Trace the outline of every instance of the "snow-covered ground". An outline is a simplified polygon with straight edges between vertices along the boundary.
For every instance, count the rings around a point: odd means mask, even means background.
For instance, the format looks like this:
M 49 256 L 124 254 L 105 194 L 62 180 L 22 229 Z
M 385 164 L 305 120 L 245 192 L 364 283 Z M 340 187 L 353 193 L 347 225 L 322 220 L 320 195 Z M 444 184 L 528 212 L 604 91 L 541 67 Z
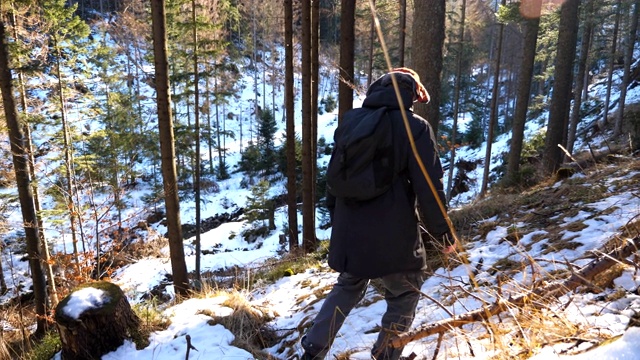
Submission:
M 579 222 L 585 226 L 561 230 L 563 238 L 582 245 L 555 252 L 545 252 L 545 228 L 531 231 L 521 238 L 518 248 L 503 240 L 509 230 L 507 226 L 497 224 L 481 238 L 466 239 L 465 248 L 470 264 L 437 269 L 420 290 L 427 295 L 419 302 L 414 327 L 478 308 L 497 299 L 499 287 L 505 291 L 529 284 L 531 273 L 519 272 L 507 284 L 499 285 L 491 268 L 498 260 L 507 258 L 519 263 L 534 258 L 542 273 L 558 270 L 556 260 L 581 265 L 586 264 L 585 254 L 598 249 L 623 226 L 640 214 L 639 188 L 631 185 L 640 175 L 640 170 L 630 169 L 613 175 L 602 184 L 612 193 L 591 203 L 580 204 L 582 210 L 571 218 L 555 218 L 558 227 Z M 549 308 L 569 324 L 579 324 L 586 330 L 577 332 L 576 338 L 592 331 L 621 338 L 590 351 L 571 356 L 560 355 L 572 345 L 570 340 L 536 344 L 532 354 L 534 359 L 636 359 L 640 350 L 640 330 L 636 327 L 627 328 L 628 321 L 640 308 L 640 298 L 637 294 L 640 278 L 633 268 L 626 268 L 615 281 L 615 289 L 604 289 L 602 293 L 569 293 Z M 231 292 L 213 292 L 210 298 L 193 298 L 165 308 L 162 313 L 170 320 L 170 327 L 151 334 L 149 347 L 137 351 L 133 342 L 127 342 L 115 351 L 104 356 L 105 360 L 153 359 L 157 360 L 185 358 L 188 334 L 195 349 L 190 352 L 190 359 L 252 359 L 254 355 L 233 345 L 234 335 L 220 324 L 210 325 L 211 316 L 228 316 L 234 311 L 225 304 Z M 240 291 L 250 303 L 274 318 L 268 325 L 284 337 L 279 343 L 265 350 L 275 359 L 285 359 L 300 351 L 297 341 L 301 335 L 300 330 L 313 319 L 337 275 L 323 263 L 320 267 L 282 278 L 275 283 Z M 286 207 L 276 211 L 276 230 L 267 238 L 248 244 L 236 235 L 249 225 L 243 220 L 228 223 L 202 234 L 202 250 L 217 250 L 202 257 L 202 270 L 209 271 L 234 267 L 259 267 L 265 260 L 278 258 L 285 249 L 278 237 L 286 229 L 287 218 Z M 351 359 L 370 359 L 369 349 L 377 337 L 376 328 L 385 309 L 384 301 L 374 286 L 370 286 L 361 305 L 352 311 L 338 335 L 328 358 L 348 353 Z M 141 259 L 116 271 L 111 280 L 121 286 L 132 303 L 143 303 L 142 295 L 159 285 L 171 271 L 168 247 L 160 251 L 165 256 Z M 438 359 L 492 359 L 503 349 L 480 323 L 455 330 L 444 336 Z M 219 182 L 221 192 L 206 195 L 201 218 L 232 211 L 246 204 L 249 190 L 241 187 L 242 174 L 232 174 L 231 179 Z M 27 264 L 7 246 L 2 255 L 4 273 L 11 288 L 29 283 Z M 407 344 L 404 354 L 417 353 L 419 359 L 431 359 L 436 349 L 437 335 Z M 319 134 L 330 142 L 336 125 L 336 112 L 319 115 Z M 71 305 L 69 311 L 76 314 L 100 300 L 96 293 L 87 292 Z M 131 204 L 126 215 L 136 219 L 145 210 L 138 198 L 146 192 L 143 187 L 130 195 Z M 69 238 L 63 234 L 48 233 L 56 252 L 70 249 Z M 457 159 L 475 160 L 484 158 L 484 146 L 474 150 L 463 148 L 457 152 Z M 496 155 L 506 151 L 509 133 L 499 137 L 493 145 L 492 167 L 498 165 Z M 181 217 L 184 223 L 192 223 L 195 217 L 193 201 L 181 201 Z M 185 239 L 185 250 L 188 271 L 195 270 L 195 250 L 191 239 Z M 465 295 L 472 268 L 476 270 L 475 281 L 486 284 L 470 296 Z M 508 328 L 520 325 L 504 313 L 501 318 L 493 317 L 492 322 Z M 227 143 L 231 150 L 228 162 L 233 163 L 239 159 L 239 144 Z M 625 290 L 625 296 L 605 302 L 595 300 L 619 290 Z M 454 201 L 459 204 L 467 204 L 478 194 L 474 189 Z M 627 104 L 640 102 L 640 86 L 627 95 Z M 538 121 L 528 123 L 527 133 L 531 134 L 544 128 Z M 553 185 L 558 188 L 569 182 L 580 182 L 580 174 Z M 480 186 L 482 166 L 469 176 Z M 19 224 L 19 208 L 8 214 L 13 224 Z M 155 224 L 149 234 L 165 234 L 166 228 Z M 318 239 L 329 239 L 330 230 L 317 229 Z M 283 184 L 275 184 L 270 191 L 275 195 L 283 192 Z M 247 86 L 241 98 L 252 99 L 251 86 Z M 475 226 L 487 225 L 496 219 L 486 219 Z M 592 87 L 591 94 L 599 94 L 602 88 Z M 329 157 L 323 156 L 317 162 L 324 165 Z M 172 285 L 167 285 L 167 292 L 172 295 Z M 353 105 L 357 107 L 362 99 L 357 99 Z M 593 345 L 585 340 L 583 347 Z M 336 81 L 334 76 L 324 81 Z M 282 119 L 280 109 L 276 118 Z M 11 330 L 4 321 L 5 330 Z

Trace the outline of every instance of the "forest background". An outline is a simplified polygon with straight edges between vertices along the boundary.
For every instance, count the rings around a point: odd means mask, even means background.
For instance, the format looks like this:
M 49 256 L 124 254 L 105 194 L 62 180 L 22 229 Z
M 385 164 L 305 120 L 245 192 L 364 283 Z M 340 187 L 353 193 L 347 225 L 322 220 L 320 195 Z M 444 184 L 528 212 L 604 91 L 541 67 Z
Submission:
M 496 1 L 341 1 L 168 1 L 164 6 L 166 21 L 168 93 L 173 101 L 164 105 L 170 118 L 161 117 L 159 88 L 163 73 L 158 63 L 153 5 L 135 1 L 3 1 L 1 12 L 9 78 L 3 76 L 3 100 L 8 79 L 13 85 L 15 124 L 8 101 L 3 102 L 7 131 L 1 175 L 6 187 L 17 185 L 18 194 L 8 193 L 6 204 L 19 197 L 23 213 L 31 202 L 31 220 L 25 218 L 25 229 L 4 242 L 24 242 L 29 259 L 37 339 L 46 332 L 49 311 L 66 292 L 83 282 L 104 277 L 116 268 L 113 255 L 146 214 L 125 215 L 127 193 L 144 181 L 156 190 L 144 198 L 148 210 L 166 218 L 176 292 L 181 296 L 202 282 L 198 260 L 194 274 L 187 274 L 181 250 L 185 232 L 175 207 L 177 199 L 192 198 L 200 205 L 203 191 L 220 192 L 219 183 L 238 171 L 244 174 L 243 185 L 255 195 L 254 209 L 244 209 L 246 216 L 261 221 L 285 202 L 292 211 L 285 236 L 291 249 L 316 250 L 316 208 L 322 209 L 323 171 L 312 154 L 330 151 L 330 139 L 317 137 L 317 113 L 338 110 L 338 118 L 353 105 L 353 92 L 362 93 L 369 83 L 388 69 L 387 56 L 391 66 L 409 66 L 420 72 L 436 106 L 415 108 L 437 128 L 443 159 L 448 168 L 447 195 L 452 202 L 469 188 L 461 168 L 473 166 L 456 160 L 456 149 L 491 144 L 493 137 L 511 131 L 512 139 L 503 167 L 489 171 L 491 145 L 487 147 L 479 198 L 493 185 L 516 192 L 540 181 L 560 168 L 565 156 L 560 144 L 572 155 L 575 142 L 609 126 L 619 144 L 637 143 L 637 116 L 625 116 L 624 92 L 639 76 L 633 58 L 637 27 L 637 1 L 535 1 L 500 3 Z M 524 139 L 524 125 L 548 111 L 547 133 Z M 587 84 L 604 81 L 607 89 L 604 99 L 587 97 Z M 287 184 L 287 195 L 267 198 L 267 187 L 278 182 Z M 49 254 L 47 243 L 69 238 L 70 249 Z M 192 230 L 197 252 L 202 223 L 197 214 Z M 269 229 L 257 227 L 243 236 L 253 239 Z M 231 161 L 231 143 L 239 143 L 238 162 Z M 616 104 L 611 98 L 613 84 L 619 85 L 620 95 Z M 277 139 L 278 121 L 286 125 L 286 136 Z M 586 125 L 580 120 L 595 113 L 603 116 Z M 302 226 L 297 226 L 297 203 L 302 203 Z M 166 134 L 162 126 L 171 124 L 170 138 L 159 141 Z M 375 8 L 380 28 L 374 26 L 371 7 Z M 268 89 L 286 88 L 284 98 Z M 163 145 L 173 144 L 173 154 L 166 155 Z M 614 69 L 622 69 L 622 79 L 613 79 Z M 245 90 L 253 94 L 251 101 L 239 95 Z M 11 289 L 1 275 L 3 293 Z M 333 77 L 333 81 L 319 82 L 318 76 Z M 174 156 L 176 173 L 170 174 Z M 239 81 L 248 74 L 253 81 Z

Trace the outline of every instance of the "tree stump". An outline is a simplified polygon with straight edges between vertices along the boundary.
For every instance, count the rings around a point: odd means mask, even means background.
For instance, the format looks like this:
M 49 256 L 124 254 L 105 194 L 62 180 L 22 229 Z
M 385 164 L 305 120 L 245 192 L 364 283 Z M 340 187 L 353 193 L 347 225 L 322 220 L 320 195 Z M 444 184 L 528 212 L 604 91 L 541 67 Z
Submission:
M 62 345 L 61 359 L 66 360 L 98 360 L 105 354 L 115 350 L 124 343 L 125 338 L 130 338 L 137 332 L 140 320 L 132 310 L 123 291 L 117 285 L 103 281 L 83 284 L 60 302 L 56 308 L 55 318 Z

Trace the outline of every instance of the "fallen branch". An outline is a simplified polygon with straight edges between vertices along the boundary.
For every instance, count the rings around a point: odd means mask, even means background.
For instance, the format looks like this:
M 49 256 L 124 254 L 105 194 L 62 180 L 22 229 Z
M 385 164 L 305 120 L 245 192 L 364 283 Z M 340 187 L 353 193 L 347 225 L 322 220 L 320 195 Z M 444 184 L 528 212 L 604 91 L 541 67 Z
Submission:
M 607 254 L 603 254 L 572 274 L 568 279 L 551 283 L 546 286 L 535 289 L 531 292 L 512 296 L 508 299 L 500 299 L 492 304 L 454 317 L 423 325 L 413 330 L 397 335 L 391 339 L 391 345 L 396 348 L 404 346 L 410 342 L 435 334 L 441 334 L 455 328 L 459 328 L 470 323 L 489 320 L 493 316 L 513 307 L 522 307 L 526 305 L 541 306 L 540 298 L 559 297 L 575 289 L 581 285 L 588 285 L 595 276 L 613 266 L 637 251 L 640 244 L 640 236 L 637 236 L 622 247 Z

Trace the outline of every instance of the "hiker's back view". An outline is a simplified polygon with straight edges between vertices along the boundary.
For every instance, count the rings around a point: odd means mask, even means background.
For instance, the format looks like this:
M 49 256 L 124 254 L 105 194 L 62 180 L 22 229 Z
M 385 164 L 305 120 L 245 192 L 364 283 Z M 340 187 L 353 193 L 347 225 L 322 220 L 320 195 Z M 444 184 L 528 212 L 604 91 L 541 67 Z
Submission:
M 419 291 L 425 280 L 426 261 L 424 244 L 419 227 L 419 208 L 427 231 L 440 245 L 445 253 L 454 251 L 455 247 L 447 222 L 435 196 L 444 204 L 445 199 L 442 182 L 443 172 L 437 152 L 434 134 L 427 121 L 411 112 L 414 101 L 429 102 L 429 97 L 416 72 L 406 68 L 398 68 L 378 79 L 368 89 L 362 108 L 347 112 L 335 135 L 336 146 L 327 173 L 328 192 L 327 201 L 332 221 L 332 231 L 329 250 L 329 266 L 340 273 L 335 285 L 326 298 L 312 325 L 300 343 L 305 350 L 302 359 L 324 359 L 345 318 L 363 296 L 370 279 L 381 278 L 385 288 L 386 311 L 381 320 L 382 329 L 372 349 L 372 356 L 375 360 L 400 358 L 402 348 L 393 349 L 388 343 L 392 335 L 409 330 L 420 295 Z M 361 172 L 349 168 L 349 162 L 345 160 L 353 152 L 347 144 L 340 150 L 337 145 L 344 142 L 345 135 L 350 121 L 363 123 L 367 119 L 377 122 L 375 129 L 381 128 L 390 135 L 387 139 L 378 132 L 375 148 L 370 151 L 372 164 L 369 171 Z M 339 190 L 350 189 L 347 174 L 356 173 L 359 183 L 370 173 L 370 181 L 378 191 L 371 199 L 367 196 L 352 197 Z M 414 155 L 402 116 L 403 108 L 419 156 L 437 193 L 433 192 Z M 398 98 L 394 89 L 392 75 L 398 85 L 402 102 L 398 104 Z M 363 157 L 357 157 L 353 162 L 360 163 L 362 169 L 367 166 Z M 386 151 L 381 143 L 391 143 L 391 151 Z M 329 171 L 341 163 L 342 170 Z M 331 176 L 340 176 L 340 181 L 332 181 Z M 332 193 L 332 184 L 339 188 Z M 359 152 L 366 153 L 361 144 Z

